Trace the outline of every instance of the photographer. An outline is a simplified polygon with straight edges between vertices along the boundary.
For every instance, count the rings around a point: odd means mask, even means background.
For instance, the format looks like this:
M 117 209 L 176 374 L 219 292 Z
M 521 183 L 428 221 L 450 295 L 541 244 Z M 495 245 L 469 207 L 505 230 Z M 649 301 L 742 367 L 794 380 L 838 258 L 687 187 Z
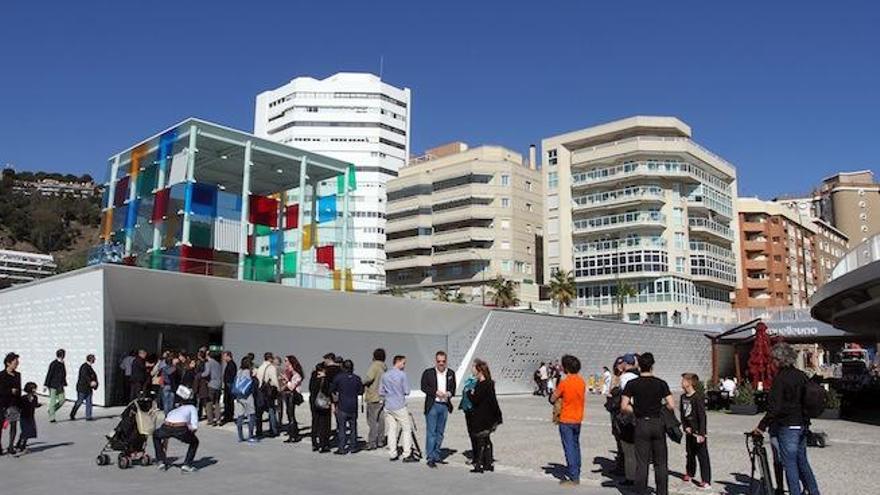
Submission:
M 808 378 L 806 374 L 794 367 L 798 354 L 788 343 L 778 343 L 772 349 L 771 358 L 779 370 L 770 389 L 767 404 L 767 412 L 753 433 L 760 436 L 769 426 L 771 433 L 778 441 L 780 454 L 791 495 L 799 495 L 803 493 L 801 487 L 802 482 L 810 495 L 820 495 L 816 480 L 807 458 L 806 444 L 809 420 L 804 413 L 803 397 Z

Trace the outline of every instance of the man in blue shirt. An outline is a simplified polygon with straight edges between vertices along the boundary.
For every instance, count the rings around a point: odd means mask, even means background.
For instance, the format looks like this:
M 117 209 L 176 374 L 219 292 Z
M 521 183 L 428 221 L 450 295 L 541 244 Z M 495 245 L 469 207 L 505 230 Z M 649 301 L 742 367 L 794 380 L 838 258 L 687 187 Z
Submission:
M 402 436 L 403 452 L 407 454 L 402 462 L 418 462 L 418 458 L 412 454 L 412 425 L 409 412 L 406 406 L 406 398 L 410 391 L 410 386 L 406 375 L 404 371 L 406 363 L 406 356 L 398 355 L 393 358 L 393 367 L 383 375 L 379 390 L 379 394 L 385 399 L 387 443 L 391 462 L 399 459 L 401 454 L 398 450 L 398 434 Z
M 330 386 L 331 396 L 335 398 L 336 405 L 337 433 L 338 447 L 335 454 L 340 455 L 357 452 L 357 432 L 358 396 L 363 393 L 364 387 L 360 377 L 353 373 L 354 366 L 352 360 L 345 360 L 342 364 L 341 371 L 334 378 Z M 348 438 L 348 448 L 345 447 Z

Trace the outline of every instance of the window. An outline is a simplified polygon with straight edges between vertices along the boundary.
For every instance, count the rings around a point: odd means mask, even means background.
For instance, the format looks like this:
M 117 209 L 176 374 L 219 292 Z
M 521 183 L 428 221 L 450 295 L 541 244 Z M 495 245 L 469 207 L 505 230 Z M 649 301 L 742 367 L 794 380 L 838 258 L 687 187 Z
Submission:
M 555 149 L 551 149 L 547 151 L 548 157 L 548 163 L 551 167 L 557 164 L 557 150 Z
M 533 205 L 530 203 L 526 203 L 525 206 L 526 211 L 531 212 L 533 212 Z
M 500 246 L 502 250 L 509 250 L 511 246 L 510 243 L 510 241 L 504 240 L 502 240 Z
M 533 184 L 532 182 L 527 180 L 526 182 L 525 180 L 525 189 L 530 192 L 533 191 Z
M 521 261 L 515 261 L 514 268 L 515 272 L 520 273 L 524 273 L 525 271 L 525 263 Z
M 673 216 L 672 214 L 674 225 L 679 227 L 683 226 L 683 210 L 680 208 L 673 208 Z
M 508 219 L 502 219 L 501 222 L 501 229 L 506 230 L 510 228 L 510 220 Z
M 774 255 L 773 258 L 773 260 L 777 262 L 781 262 L 782 260 L 781 255 Z
M 548 172 L 548 180 L 547 184 L 549 189 L 554 189 L 558 187 L 558 172 L 554 171 L 550 171 L 552 172 Z
M 510 184 L 510 176 L 505 174 L 504 174 L 502 175 L 501 176 L 501 186 L 509 186 Z
M 532 233 L 532 225 L 530 224 L 526 224 L 526 232 L 528 233 Z
M 676 257 L 675 262 L 675 271 L 678 273 L 684 273 L 685 269 L 685 258 L 683 257 Z
M 510 199 L 508 198 L 501 198 L 501 207 L 504 208 L 509 208 L 510 206 Z
M 559 196 L 557 195 L 551 195 L 547 197 L 547 204 L 548 210 L 552 211 L 558 209 L 559 205 Z
M 674 243 L 676 248 L 683 249 L 684 247 L 684 233 L 678 232 L 677 231 L 674 235 Z
M 501 263 L 501 267 L 502 271 L 509 272 L 511 271 L 511 260 L 502 260 Z

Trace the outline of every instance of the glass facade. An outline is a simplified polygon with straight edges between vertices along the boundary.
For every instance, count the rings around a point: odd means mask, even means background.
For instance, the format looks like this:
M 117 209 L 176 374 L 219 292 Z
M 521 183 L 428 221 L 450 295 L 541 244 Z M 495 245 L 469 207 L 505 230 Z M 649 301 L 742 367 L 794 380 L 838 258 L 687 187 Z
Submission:
M 351 234 L 350 196 L 356 186 L 355 165 L 255 137 L 255 136 L 192 118 L 109 159 L 100 245 L 90 257 L 90 263 L 117 262 L 154 269 L 316 288 L 347 290 L 351 288 L 350 260 Z

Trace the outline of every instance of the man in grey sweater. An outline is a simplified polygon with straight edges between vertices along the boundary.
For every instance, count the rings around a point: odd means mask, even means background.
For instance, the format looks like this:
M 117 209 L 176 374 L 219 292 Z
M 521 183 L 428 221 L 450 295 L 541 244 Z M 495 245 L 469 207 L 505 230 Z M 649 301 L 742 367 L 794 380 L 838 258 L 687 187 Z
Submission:
M 379 394 L 379 388 L 384 374 L 386 370 L 385 360 L 386 356 L 384 349 L 378 348 L 373 353 L 373 361 L 363 379 L 363 385 L 366 387 L 364 393 L 364 401 L 366 404 L 366 411 L 369 434 L 368 432 L 367 450 L 373 450 L 382 446 L 385 436 L 385 424 L 384 403 L 383 399 Z
M 221 409 L 219 404 L 223 383 L 223 367 L 220 361 L 220 354 L 215 351 L 209 354 L 202 376 L 208 380 L 208 385 L 209 397 L 206 406 L 206 414 L 209 426 L 216 426 L 220 423 L 221 417 Z

